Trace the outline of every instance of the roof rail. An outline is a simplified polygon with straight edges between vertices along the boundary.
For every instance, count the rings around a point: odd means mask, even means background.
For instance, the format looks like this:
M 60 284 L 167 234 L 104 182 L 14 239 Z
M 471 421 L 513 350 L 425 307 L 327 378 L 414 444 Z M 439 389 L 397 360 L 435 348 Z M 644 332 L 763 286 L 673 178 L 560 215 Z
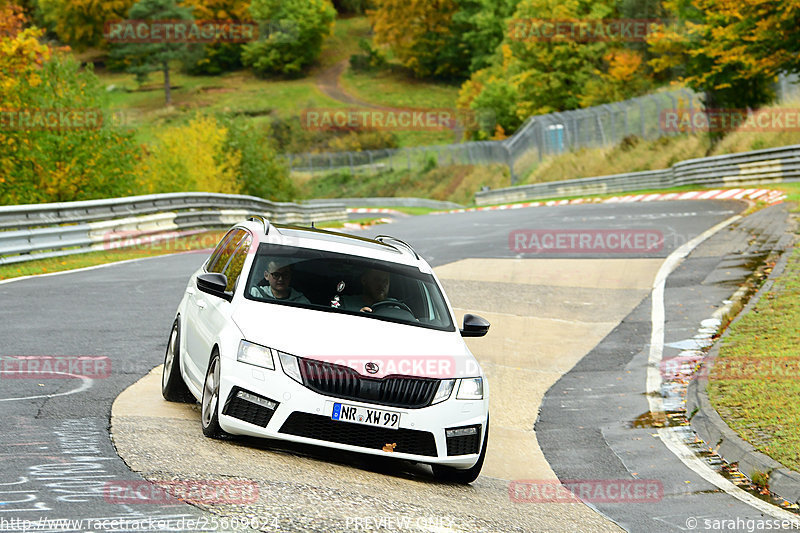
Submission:
M 264 230 L 265 234 L 269 234 L 269 229 L 270 231 L 271 226 L 268 220 L 264 217 L 260 215 L 252 215 L 247 218 L 247 221 L 251 221 L 258 222 L 262 223 Z
M 405 247 L 409 251 L 414 255 L 416 259 L 420 259 L 420 257 L 417 253 L 409 244 L 402 240 L 392 236 L 388 235 L 379 235 L 373 239 L 382 243 L 386 240 L 390 240 L 398 243 Z

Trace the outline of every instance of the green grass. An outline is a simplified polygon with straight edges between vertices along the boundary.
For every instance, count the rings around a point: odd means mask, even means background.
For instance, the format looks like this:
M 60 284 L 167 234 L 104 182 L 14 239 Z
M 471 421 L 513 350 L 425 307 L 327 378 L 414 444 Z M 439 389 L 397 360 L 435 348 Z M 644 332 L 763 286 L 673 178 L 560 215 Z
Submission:
M 376 73 L 368 73 L 354 72 L 349 70 L 342 76 L 341 85 L 351 93 L 361 99 L 375 104 L 390 107 L 433 108 L 455 109 L 460 85 L 454 85 L 414 79 L 393 70 L 380 71 Z
M 151 141 L 154 133 L 171 124 L 180 123 L 196 113 L 241 113 L 250 115 L 254 121 L 267 120 L 268 115 L 283 117 L 298 116 L 305 109 L 311 107 L 340 107 L 344 105 L 323 94 L 310 79 L 290 80 L 265 80 L 258 78 L 248 71 L 241 71 L 218 76 L 192 76 L 178 72 L 171 74 L 172 84 L 178 88 L 172 90 L 173 107 L 164 107 L 163 74 L 153 75 L 143 90 L 139 90 L 133 76 L 126 74 L 98 72 L 98 77 L 105 86 L 114 85 L 118 90 L 110 91 L 109 96 L 112 109 L 117 111 L 128 110 L 135 121 L 137 140 L 144 142 Z
M 255 122 L 270 120 L 270 116 L 283 118 L 298 117 L 308 108 L 340 108 L 353 106 L 328 97 L 317 86 L 317 75 L 360 51 L 358 40 L 369 37 L 370 24 L 366 16 L 337 19 L 332 34 L 325 40 L 318 63 L 310 68 L 306 77 L 298 79 L 263 79 L 246 70 L 214 76 L 195 76 L 181 72 L 179 62 L 174 62 L 170 71 L 173 106 L 165 107 L 162 72 L 153 73 L 141 88 L 133 75 L 97 69 L 96 73 L 104 87 L 115 87 L 108 94 L 112 111 L 128 110 L 139 143 L 152 143 L 155 133 L 172 124 L 181 123 L 196 113 L 246 113 Z M 379 105 L 430 108 L 453 108 L 459 87 L 437 83 L 408 80 L 403 75 L 388 73 L 344 75 L 342 84 L 346 91 L 353 89 L 354 96 Z M 446 131 L 397 131 L 398 143 L 403 147 L 457 142 L 452 132 Z M 358 81 L 353 88 L 346 80 L 350 75 Z
M 18 264 L 0 265 L 0 280 L 26 276 L 71 270 L 116 262 L 194 250 L 208 250 L 213 249 L 225 233 L 224 231 L 210 231 L 190 236 L 167 241 L 123 249 L 98 251 L 53 258 L 37 259 Z
M 538 162 L 538 155 L 533 151 L 522 158 L 515 168 L 522 176 L 519 184 L 538 183 L 651 170 L 665 169 L 683 160 L 750 151 L 754 150 L 800 144 L 800 131 L 788 131 L 774 132 L 733 131 L 729 133 L 712 148 L 708 137 L 704 135 L 679 135 L 650 140 L 632 137 L 614 146 L 599 148 L 586 148 L 547 157 Z M 780 108 L 797 108 L 798 102 L 791 102 L 773 107 Z
M 722 417 L 739 435 L 764 453 L 791 469 L 800 471 L 800 398 L 800 354 L 797 349 L 800 338 L 800 246 L 793 251 L 786 269 L 771 290 L 765 294 L 751 311 L 730 327 L 730 333 L 721 346 L 717 368 L 743 368 L 743 373 L 716 372 L 712 369 L 708 389 L 711 402 Z
M 322 224 L 316 225 L 316 227 L 326 229 L 337 229 L 344 228 L 345 223 L 355 223 L 363 225 L 379 224 L 383 222 L 378 222 L 382 217 L 366 217 L 368 218 L 352 219 L 354 220 L 343 221 L 327 222 Z
M 439 167 L 427 171 L 421 170 L 402 170 L 386 171 L 370 176 L 350 175 L 348 171 L 316 176 L 297 182 L 304 198 L 392 197 L 421 197 L 454 202 L 463 205 L 468 205 L 474 203 L 474 193 L 485 185 L 493 188 L 504 187 L 510 185 L 508 169 L 502 165 L 455 165 Z
M 361 52 L 358 43 L 360 39 L 370 39 L 370 24 L 368 18 L 364 16 L 355 16 L 346 18 L 338 18 L 335 23 L 332 34 L 325 40 L 319 60 L 319 68 L 325 68 L 336 64 L 344 60 L 349 60 L 350 56 Z
M 402 73 L 392 70 L 387 70 L 371 73 L 355 72 L 348 69 L 340 79 L 341 86 L 349 93 L 363 101 L 379 106 L 391 108 L 440 109 L 455 110 L 460 86 L 413 79 Z M 457 143 L 462 140 L 452 131 L 397 131 L 400 147 Z

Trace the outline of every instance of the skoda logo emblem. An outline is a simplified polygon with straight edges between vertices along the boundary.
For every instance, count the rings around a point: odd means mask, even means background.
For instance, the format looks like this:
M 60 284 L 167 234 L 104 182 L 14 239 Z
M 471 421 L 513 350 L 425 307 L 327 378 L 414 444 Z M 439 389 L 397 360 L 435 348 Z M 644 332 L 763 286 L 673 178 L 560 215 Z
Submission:
M 378 365 L 373 362 L 369 362 L 365 364 L 365 369 L 368 373 L 373 374 L 377 373 L 379 369 Z

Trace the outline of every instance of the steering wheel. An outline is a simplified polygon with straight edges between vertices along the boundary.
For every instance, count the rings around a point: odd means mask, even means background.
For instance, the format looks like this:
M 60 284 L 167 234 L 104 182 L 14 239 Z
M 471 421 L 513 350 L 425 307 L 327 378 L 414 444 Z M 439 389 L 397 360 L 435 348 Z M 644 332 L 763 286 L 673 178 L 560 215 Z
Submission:
M 414 316 L 413 311 L 404 303 L 397 300 L 385 300 L 374 303 L 370 307 L 374 313 L 377 309 L 385 307 L 389 308 L 393 307 L 401 309 L 405 311 Z

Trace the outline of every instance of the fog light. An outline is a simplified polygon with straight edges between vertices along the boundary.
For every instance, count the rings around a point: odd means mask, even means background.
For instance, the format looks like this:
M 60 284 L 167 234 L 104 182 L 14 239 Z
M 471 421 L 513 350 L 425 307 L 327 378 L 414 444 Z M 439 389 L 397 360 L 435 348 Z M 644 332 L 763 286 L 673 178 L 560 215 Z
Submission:
M 472 435 L 476 435 L 478 430 L 476 427 L 464 427 L 466 428 L 446 429 L 446 437 L 448 438 L 466 436 Z
M 236 396 L 239 398 L 249 402 L 266 408 L 270 410 L 274 410 L 278 406 L 275 402 L 265 399 L 243 391 L 239 391 Z

